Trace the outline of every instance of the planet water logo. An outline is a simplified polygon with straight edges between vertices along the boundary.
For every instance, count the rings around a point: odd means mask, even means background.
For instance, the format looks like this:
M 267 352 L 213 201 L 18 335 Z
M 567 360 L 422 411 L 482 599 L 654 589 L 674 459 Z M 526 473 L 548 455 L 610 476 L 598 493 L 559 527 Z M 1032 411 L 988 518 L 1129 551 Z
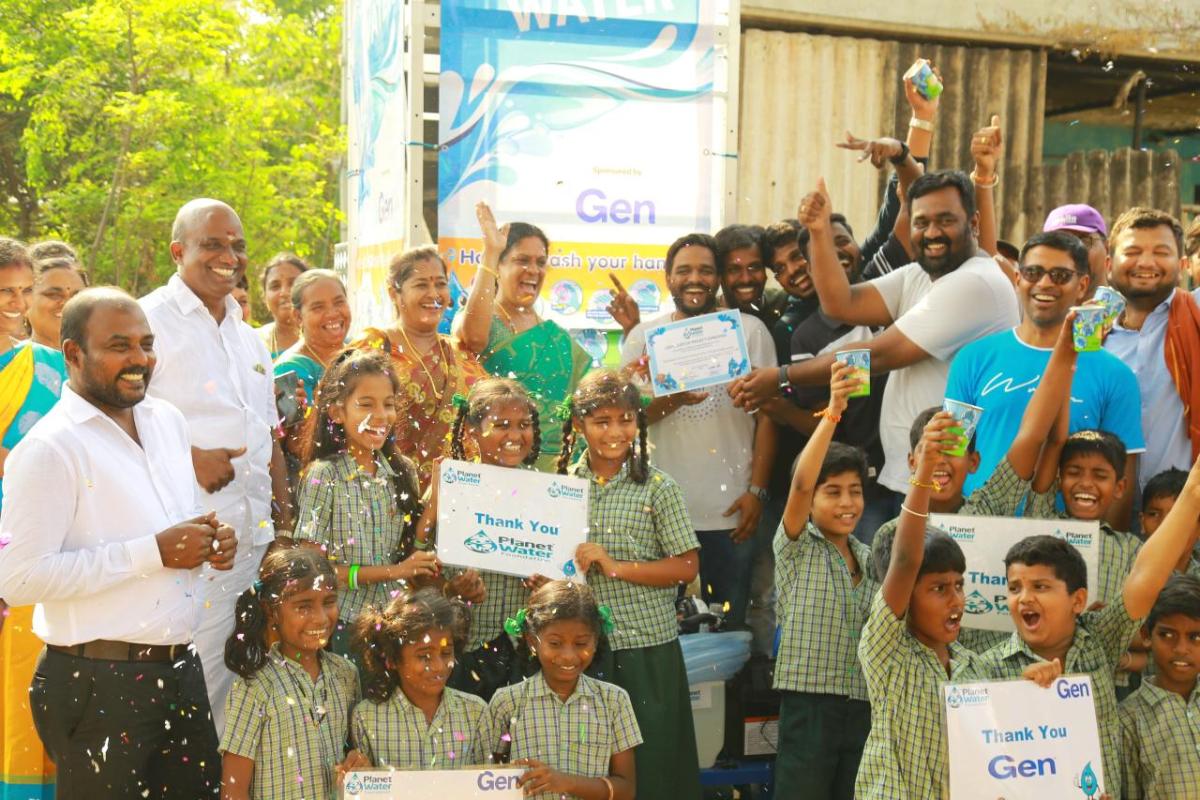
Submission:
M 567 578 L 573 578 L 577 573 L 576 565 L 573 559 L 569 559 L 561 567 L 562 574 Z
M 987 614 L 995 610 L 995 605 L 976 589 L 968 595 L 965 600 L 965 611 L 970 614 L 976 615 Z
M 469 537 L 464 542 L 464 546 L 476 553 L 483 554 L 492 553 L 498 549 L 498 544 L 481 529 L 476 533 Z
M 946 702 L 949 707 L 954 709 L 984 705 L 990 703 L 990 690 L 986 687 L 981 687 L 962 685 L 953 685 L 947 688 Z
M 584 488 L 565 485 L 557 481 L 553 481 L 548 487 L 547 492 L 549 497 L 556 499 L 560 498 L 575 499 L 580 500 L 584 499 L 585 493 Z
M 344 786 L 345 797 L 352 798 L 378 796 L 392 796 L 393 776 L 389 774 L 358 773 L 349 775 Z
M 468 486 L 481 486 L 481 473 L 470 471 L 448 466 L 443 471 L 443 482 L 449 485 L 458 483 Z

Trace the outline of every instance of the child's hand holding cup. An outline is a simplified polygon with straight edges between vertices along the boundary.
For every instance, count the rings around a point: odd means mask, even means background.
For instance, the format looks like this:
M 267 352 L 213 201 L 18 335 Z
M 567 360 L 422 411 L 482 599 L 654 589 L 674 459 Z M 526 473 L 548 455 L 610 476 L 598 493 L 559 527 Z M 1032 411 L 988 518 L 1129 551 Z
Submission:
M 870 395 L 870 379 L 871 351 L 867 349 L 854 349 L 835 353 L 834 357 L 837 362 L 853 367 L 859 380 L 858 386 L 849 396 L 850 398 L 865 397 Z
M 946 398 L 943 404 L 943 409 L 951 414 L 957 424 L 948 429 L 958 436 L 958 442 L 956 446 L 945 450 L 947 455 L 956 456 L 965 456 L 970 442 L 975 433 L 980 418 L 984 409 L 968 403 Z
M 832 371 L 830 385 L 830 397 L 828 409 L 829 414 L 835 417 L 840 417 L 846 409 L 850 399 L 859 390 L 861 383 L 861 378 L 856 367 L 840 361 L 835 361 L 832 365 Z

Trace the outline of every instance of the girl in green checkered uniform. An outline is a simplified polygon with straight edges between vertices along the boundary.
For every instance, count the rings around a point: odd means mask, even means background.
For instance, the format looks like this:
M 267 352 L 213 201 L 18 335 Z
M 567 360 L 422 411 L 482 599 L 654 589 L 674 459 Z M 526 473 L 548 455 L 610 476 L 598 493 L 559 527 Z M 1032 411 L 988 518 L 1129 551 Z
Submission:
M 642 739 L 629 696 L 621 687 L 584 675 L 591 664 L 603 635 L 612 631 L 612 611 L 597 604 L 593 591 L 584 584 L 555 580 L 540 587 L 529 600 L 529 607 L 505 622 L 507 630 L 523 637 L 523 647 L 535 655 L 541 671 L 520 684 L 498 690 L 485 715 L 483 740 L 492 744 L 492 760 L 529 768 L 519 781 L 526 796 L 538 800 L 559 800 L 566 797 L 584 800 L 631 800 L 635 796 L 634 753 Z
M 614 683 L 629 692 L 644 741 L 636 752 L 639 797 L 695 800 L 701 795 L 698 761 L 685 667 L 679 642 L 674 602 L 679 585 L 687 585 L 697 575 L 699 546 L 679 487 L 669 475 L 649 465 L 645 411 L 638 388 L 614 370 L 600 370 L 587 374 L 572 395 L 564 426 L 564 444 L 558 472 L 566 473 L 580 435 L 587 447 L 570 471 L 589 482 L 589 540 L 578 547 L 576 558 L 599 602 L 611 608 L 616 626 L 608 638 L 610 649 L 597 655 L 591 673 Z
M 451 434 L 451 458 L 463 460 L 473 453 L 482 464 L 518 469 L 532 469 L 539 455 L 540 433 L 537 407 L 525 388 L 514 379 L 488 378 L 476 382 L 467 398 L 454 397 L 458 410 Z M 523 674 L 512 640 L 503 628 L 505 618 L 514 616 L 528 602 L 530 586 L 544 582 L 544 578 L 527 579 L 485 570 L 477 570 L 485 591 L 484 599 L 471 607 L 471 624 L 466 646 L 450 680 L 450 686 L 477 695 L 487 701 L 497 689 L 522 679 Z M 436 486 L 434 482 L 426 520 L 436 521 Z M 425 532 L 418 531 L 419 546 L 428 546 Z
M 483 762 L 483 746 L 477 730 L 487 704 L 476 696 L 446 687 L 457 655 L 465 639 L 469 623 L 467 610 L 460 601 L 449 599 L 439 589 L 425 588 L 410 594 L 400 594 L 384 609 L 367 608 L 356 620 L 352 639 L 355 652 L 363 664 L 365 698 L 353 710 L 351 730 L 354 746 L 374 766 L 410 770 L 448 769 Z

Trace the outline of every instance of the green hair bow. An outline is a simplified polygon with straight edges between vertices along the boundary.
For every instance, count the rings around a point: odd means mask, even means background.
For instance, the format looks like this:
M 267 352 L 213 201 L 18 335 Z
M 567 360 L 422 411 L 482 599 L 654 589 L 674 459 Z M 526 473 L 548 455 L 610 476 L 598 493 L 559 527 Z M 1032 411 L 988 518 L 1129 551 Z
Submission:
M 505 632 L 514 637 L 519 637 L 523 635 L 526 627 L 527 613 L 527 609 L 522 609 L 517 612 L 515 618 L 511 617 L 505 619 L 503 626 Z
M 555 407 L 554 416 L 560 421 L 565 422 L 571 419 L 574 413 L 573 397 L 569 395 L 564 400 Z
M 468 400 L 463 394 L 455 393 L 452 397 L 453 406 L 457 409 L 461 410 L 468 405 Z
M 611 608 L 606 605 L 598 605 L 598 612 L 601 619 L 601 629 L 605 636 L 610 635 L 615 628 L 615 624 L 613 614 Z
M 640 395 L 640 399 L 641 405 L 643 409 L 647 408 L 653 401 L 653 397 L 644 394 Z

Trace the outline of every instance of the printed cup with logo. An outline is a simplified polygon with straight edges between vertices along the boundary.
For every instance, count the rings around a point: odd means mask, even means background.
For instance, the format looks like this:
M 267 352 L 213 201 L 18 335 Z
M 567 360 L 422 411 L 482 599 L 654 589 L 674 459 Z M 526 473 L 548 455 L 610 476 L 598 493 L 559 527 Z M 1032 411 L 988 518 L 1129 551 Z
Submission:
M 1104 326 L 1107 309 L 1104 305 L 1085 305 L 1072 307 L 1075 317 L 1073 324 L 1073 341 L 1076 352 L 1088 352 L 1099 351 L 1102 347 Z
M 946 451 L 947 455 L 962 456 L 966 455 L 970 440 L 974 435 L 984 408 L 967 403 L 947 398 L 943 402 L 943 409 L 951 413 L 957 422 L 958 426 L 952 426 L 949 431 L 958 435 L 960 439 L 957 446 Z
M 1105 332 L 1110 331 L 1124 309 L 1126 304 L 1125 298 L 1116 290 L 1109 286 L 1099 286 L 1094 293 L 1092 303 L 1101 305 L 1105 308 L 1104 325 Z
M 855 349 L 836 353 L 834 357 L 837 362 L 848 365 L 854 368 L 853 377 L 860 379 L 860 386 L 848 395 L 852 398 L 870 396 L 870 371 L 871 351 L 867 349 Z

